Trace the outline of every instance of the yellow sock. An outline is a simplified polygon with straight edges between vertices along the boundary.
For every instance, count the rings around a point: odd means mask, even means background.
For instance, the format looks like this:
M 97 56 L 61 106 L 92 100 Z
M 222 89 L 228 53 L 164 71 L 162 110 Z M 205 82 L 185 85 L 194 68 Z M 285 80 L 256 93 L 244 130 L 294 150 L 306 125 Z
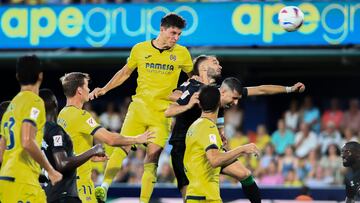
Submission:
M 156 177 L 157 168 L 157 164 L 153 163 L 147 163 L 145 164 L 144 165 L 144 172 L 142 177 L 141 186 L 140 203 L 148 203 L 150 200 L 152 192 L 153 192 L 154 186 L 156 182 L 157 176 Z
M 123 149 L 119 148 L 115 148 L 108 161 L 106 166 L 105 171 L 103 185 L 107 185 L 109 187 L 111 184 L 118 171 L 121 169 L 123 160 L 127 157 L 127 154 Z

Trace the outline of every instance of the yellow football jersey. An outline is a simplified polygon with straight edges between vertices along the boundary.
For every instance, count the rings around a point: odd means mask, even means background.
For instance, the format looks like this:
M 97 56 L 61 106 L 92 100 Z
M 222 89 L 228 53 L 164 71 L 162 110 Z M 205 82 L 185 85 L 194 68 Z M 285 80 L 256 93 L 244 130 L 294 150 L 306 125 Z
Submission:
M 132 49 L 127 64 L 129 68 L 134 69 L 137 67 L 138 75 L 136 93 L 133 97 L 133 101 L 143 103 L 156 110 L 165 110 L 168 106 L 170 102 L 169 102 L 168 98 L 172 91 L 176 88 L 181 70 L 188 73 L 192 70 L 193 66 L 190 54 L 186 47 L 177 44 L 169 50 L 160 50 L 153 46 L 152 41 L 146 41 L 136 44 Z
M 21 142 L 21 127 L 23 122 L 31 122 L 37 129 L 35 140 L 40 148 L 43 137 L 43 129 L 46 119 L 45 109 L 43 100 L 37 95 L 30 91 L 21 91 L 14 97 L 3 116 L 1 124 L 1 134 L 6 138 L 6 149 L 4 155 L 6 159 L 3 164 L 0 173 L 1 179 L 15 180 L 15 182 L 39 186 L 38 178 L 41 171 L 38 163 L 34 160 L 31 157 L 23 148 Z
M 78 155 L 90 149 L 93 145 L 93 136 L 97 130 L 102 127 L 94 120 L 90 113 L 85 110 L 80 109 L 74 106 L 66 106 L 59 113 L 57 122 L 66 132 L 70 136 L 73 143 L 74 149 L 74 153 Z M 77 175 L 83 180 L 91 180 L 91 175 L 92 165 L 91 161 L 87 161 L 87 162 L 77 168 Z
M 206 156 L 206 151 L 209 149 L 216 149 L 221 150 L 222 142 L 216 124 L 210 120 L 206 118 L 199 118 L 191 125 L 187 133 L 186 138 L 186 148 L 184 158 L 184 166 L 186 175 L 189 180 L 189 184 L 186 191 L 186 198 L 190 200 L 221 200 L 220 194 L 219 175 L 222 167 L 212 168 Z

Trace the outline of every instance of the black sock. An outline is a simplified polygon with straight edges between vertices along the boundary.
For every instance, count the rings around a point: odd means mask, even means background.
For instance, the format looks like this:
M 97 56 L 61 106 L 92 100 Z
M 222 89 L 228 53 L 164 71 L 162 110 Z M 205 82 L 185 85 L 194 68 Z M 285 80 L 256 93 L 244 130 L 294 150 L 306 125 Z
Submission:
M 261 203 L 261 200 L 260 191 L 255 181 L 252 176 L 249 176 L 249 177 L 242 181 L 240 181 L 242 185 L 242 189 L 245 195 L 250 201 L 252 203 Z

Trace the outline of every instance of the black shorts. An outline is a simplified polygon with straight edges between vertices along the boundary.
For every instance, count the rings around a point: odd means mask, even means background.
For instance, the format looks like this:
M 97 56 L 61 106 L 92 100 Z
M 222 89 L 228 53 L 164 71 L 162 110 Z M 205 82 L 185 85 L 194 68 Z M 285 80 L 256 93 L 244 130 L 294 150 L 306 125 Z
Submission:
M 172 145 L 173 147 L 171 151 L 171 157 L 173 168 L 178 185 L 178 189 L 180 190 L 181 189 L 185 186 L 189 185 L 189 181 L 185 174 L 183 161 L 184 157 L 185 149 L 185 143 L 183 142 L 172 142 Z

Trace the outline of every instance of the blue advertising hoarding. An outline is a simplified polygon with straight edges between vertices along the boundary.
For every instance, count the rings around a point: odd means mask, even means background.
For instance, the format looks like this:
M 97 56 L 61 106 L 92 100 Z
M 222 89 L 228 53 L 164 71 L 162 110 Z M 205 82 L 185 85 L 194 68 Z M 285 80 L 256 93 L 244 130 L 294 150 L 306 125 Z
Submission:
M 141 41 L 152 39 L 158 34 L 161 17 L 169 12 L 174 12 L 183 16 L 187 22 L 187 26 L 184 30 L 179 43 L 186 46 L 203 46 L 226 47 L 253 46 L 298 46 L 360 44 L 360 2 L 332 2 L 291 2 L 291 4 L 299 7 L 305 13 L 305 23 L 298 31 L 289 33 L 283 30 L 277 23 L 277 13 L 286 4 L 278 3 L 246 3 L 242 2 L 208 3 L 177 3 L 155 4 L 111 4 L 89 5 L 47 6 L 22 6 L 0 7 L 0 49 L 53 48 L 73 47 L 78 48 L 128 48 Z

